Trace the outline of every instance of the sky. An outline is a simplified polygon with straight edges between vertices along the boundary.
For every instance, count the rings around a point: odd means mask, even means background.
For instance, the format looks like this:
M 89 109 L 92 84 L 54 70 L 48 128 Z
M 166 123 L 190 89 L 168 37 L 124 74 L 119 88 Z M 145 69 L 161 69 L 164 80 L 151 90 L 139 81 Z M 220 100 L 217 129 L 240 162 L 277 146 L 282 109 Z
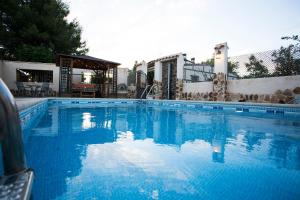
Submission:
M 276 49 L 283 45 L 287 45 L 287 42 L 280 40 L 282 36 L 300 34 L 300 0 L 64 0 L 70 7 L 69 21 L 77 18 L 83 30 L 82 35 L 89 48 L 88 55 L 121 63 L 121 67 L 132 68 L 135 61 L 150 61 L 157 58 L 181 52 L 186 53 L 188 58 L 195 57 L 197 63 L 212 57 L 214 46 L 219 43 L 227 42 L 229 47 L 229 56 L 234 56 Z

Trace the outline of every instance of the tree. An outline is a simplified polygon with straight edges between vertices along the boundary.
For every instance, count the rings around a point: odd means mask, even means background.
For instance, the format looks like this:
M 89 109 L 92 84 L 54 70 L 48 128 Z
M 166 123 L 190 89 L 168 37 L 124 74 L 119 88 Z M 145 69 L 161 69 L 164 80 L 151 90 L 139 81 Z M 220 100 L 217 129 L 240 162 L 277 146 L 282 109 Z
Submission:
M 289 46 L 285 47 L 281 46 L 279 50 L 273 52 L 272 55 L 274 59 L 273 60 L 273 61 L 276 65 L 274 73 L 274 75 L 279 76 L 297 75 L 300 74 L 300 60 L 299 56 L 300 52 L 300 40 L 298 36 L 299 35 L 294 35 L 291 37 L 282 37 L 283 40 L 291 40 L 296 43 L 294 44 L 290 44 Z
M 77 21 L 68 22 L 66 18 L 69 13 L 68 5 L 59 0 L 5 0 L 0 2 L 0 44 L 4 45 L 6 51 L 4 57 L 4 59 L 30 61 L 53 62 L 56 53 L 75 54 L 84 54 L 88 52 L 85 41 L 82 41 L 81 36 L 82 29 Z
M 234 62 L 228 61 L 228 73 L 230 73 L 235 76 L 238 77 L 239 77 L 237 70 L 238 68 L 238 62 Z M 201 64 L 213 66 L 214 68 L 214 58 L 210 58 L 212 59 L 207 59 L 206 61 L 202 62 L 201 63 Z
M 205 61 L 203 62 L 202 60 L 201 64 L 206 65 L 214 66 L 214 58 L 210 58 L 212 59 L 208 59 Z
M 238 62 L 234 62 L 228 61 L 228 73 L 230 73 L 237 77 L 239 77 L 237 70 L 238 70 L 238 65 L 239 67 Z
M 136 68 L 138 64 L 138 63 L 136 60 L 134 65 L 133 68 L 134 69 L 129 70 L 128 74 L 128 78 L 127 82 L 128 86 L 132 85 L 136 85 Z
M 246 68 L 248 73 L 250 74 L 244 77 L 253 78 L 265 77 L 269 76 L 269 72 L 267 67 L 264 65 L 262 60 L 258 60 L 254 55 L 251 55 L 249 58 L 249 63 L 245 63 Z

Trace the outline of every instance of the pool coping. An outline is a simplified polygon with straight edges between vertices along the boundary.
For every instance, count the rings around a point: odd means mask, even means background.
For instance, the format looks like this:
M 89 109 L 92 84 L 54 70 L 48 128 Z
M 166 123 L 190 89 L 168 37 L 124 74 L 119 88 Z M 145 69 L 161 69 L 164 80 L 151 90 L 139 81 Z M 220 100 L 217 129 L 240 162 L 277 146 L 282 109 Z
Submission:
M 48 98 L 15 98 L 15 101 L 19 112 L 20 112 L 28 108 L 33 107 L 33 106 L 42 102 L 47 102 L 48 100 Z
M 150 105 L 158 105 L 165 106 L 180 107 L 181 105 L 185 105 L 188 107 L 198 106 L 202 106 L 213 109 L 223 108 L 227 107 L 240 109 L 245 108 L 266 110 L 271 109 L 275 109 L 275 111 L 280 111 L 295 112 L 300 114 L 300 105 L 296 104 L 283 104 L 263 103 L 241 102 L 233 102 L 211 101 L 201 101 L 179 100 L 168 100 L 146 99 L 125 99 L 103 98 L 80 98 L 58 97 L 49 97 L 47 98 L 33 98 L 34 101 L 31 101 L 22 105 L 22 106 L 18 105 L 18 100 L 17 103 L 19 112 L 23 112 L 25 110 L 43 102 L 49 102 L 49 101 L 53 102 L 62 103 L 63 100 L 65 104 L 72 103 L 70 104 L 97 103 L 114 103 L 112 102 L 120 103 L 137 102 L 146 103 Z M 32 99 L 27 99 L 30 100 Z
M 199 103 L 214 104 L 218 104 L 237 105 L 249 105 L 266 106 L 287 107 L 300 108 L 300 104 L 283 104 L 269 103 L 265 103 L 245 102 L 236 102 L 216 101 L 205 101 L 185 100 L 171 100 L 151 99 L 136 99 L 116 98 L 79 98 L 59 97 L 49 97 L 48 100 L 75 100 L 73 101 L 80 100 L 86 100 L 90 101 L 93 100 L 100 101 L 98 100 L 109 101 L 152 101 L 169 102 L 173 102 L 192 103 Z
M 178 109 L 191 110 L 224 111 L 222 112 L 237 113 L 243 113 L 264 114 L 282 116 L 291 116 L 296 117 L 296 119 L 300 121 L 300 105 L 289 105 L 262 103 L 228 102 L 195 101 L 175 100 L 160 100 L 138 99 L 124 99 L 102 98 L 94 99 L 96 98 L 68 98 L 64 97 L 58 98 L 53 97 L 51 98 L 45 98 L 35 99 L 35 101 L 31 101 L 18 108 L 20 120 L 23 127 L 28 127 L 30 123 L 40 115 L 44 110 L 48 109 L 48 106 L 55 105 L 83 105 L 87 106 L 120 105 L 127 105 L 136 103 L 143 104 L 154 107 Z

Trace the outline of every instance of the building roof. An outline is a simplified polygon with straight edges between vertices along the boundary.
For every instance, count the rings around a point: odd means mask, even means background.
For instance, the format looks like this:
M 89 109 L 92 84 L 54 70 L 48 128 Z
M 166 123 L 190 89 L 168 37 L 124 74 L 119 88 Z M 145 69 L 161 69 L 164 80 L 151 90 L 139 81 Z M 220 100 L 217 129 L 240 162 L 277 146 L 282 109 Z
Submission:
M 106 70 L 109 68 L 114 68 L 120 65 L 120 63 L 115 62 L 102 59 L 86 55 L 73 55 L 61 54 L 57 54 L 56 59 L 56 65 L 59 66 L 60 66 L 60 59 L 63 58 L 69 58 L 73 60 L 73 68 L 90 69 L 94 69 L 94 70 L 98 69 L 102 70 Z
M 217 50 L 222 49 L 220 48 L 227 47 L 228 49 L 227 43 L 228 42 L 224 42 L 224 43 L 217 44 L 214 49 Z
M 147 63 L 149 64 L 153 62 L 153 63 L 157 61 L 165 61 L 169 60 L 174 59 L 180 56 L 182 53 L 176 53 L 178 54 L 174 54 L 166 56 L 153 60 Z M 183 55 L 185 55 L 184 53 Z

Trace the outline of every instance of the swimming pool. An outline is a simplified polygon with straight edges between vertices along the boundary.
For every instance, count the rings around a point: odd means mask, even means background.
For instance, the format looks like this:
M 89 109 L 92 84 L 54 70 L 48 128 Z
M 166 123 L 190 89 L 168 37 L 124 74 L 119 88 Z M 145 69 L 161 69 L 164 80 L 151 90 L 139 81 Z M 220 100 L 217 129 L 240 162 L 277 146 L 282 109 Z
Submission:
M 38 104 L 21 112 L 20 116 L 23 124 L 24 141 L 28 165 L 35 170 L 35 181 L 33 191 L 34 199 L 300 199 L 300 110 L 297 108 L 256 105 L 163 101 L 109 100 L 76 100 L 52 99 Z

